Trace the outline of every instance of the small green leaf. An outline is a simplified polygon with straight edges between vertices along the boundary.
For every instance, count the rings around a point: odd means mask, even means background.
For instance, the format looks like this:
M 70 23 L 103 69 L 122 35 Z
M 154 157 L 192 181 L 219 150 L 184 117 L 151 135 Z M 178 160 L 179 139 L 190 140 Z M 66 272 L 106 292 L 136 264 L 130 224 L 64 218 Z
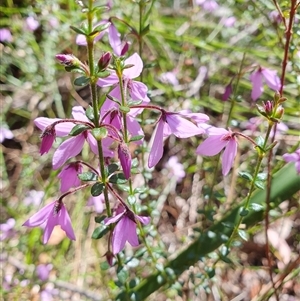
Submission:
M 148 188 L 144 186 L 145 187 L 138 187 L 134 189 L 134 194 L 141 193 L 143 193 L 147 191 L 148 189 Z
M 145 27 L 144 27 L 140 35 L 143 36 L 147 34 L 150 30 L 150 24 L 149 24 Z
M 120 105 L 121 105 L 120 101 L 116 98 L 108 94 L 107 95 L 106 94 L 107 98 L 115 102 Z
M 113 173 L 119 169 L 119 166 L 117 164 L 113 163 L 111 164 L 109 164 L 108 167 L 108 175 L 112 174 Z
M 138 141 L 144 138 L 144 135 L 135 135 L 137 136 L 133 136 L 130 138 L 130 142 L 137 141 Z
M 242 208 L 241 207 L 240 216 L 242 216 L 243 217 L 248 215 L 249 214 L 249 210 Z
M 129 113 L 130 112 L 130 108 L 126 106 L 120 106 L 119 108 L 122 113 Z
M 94 173 L 89 171 L 90 172 L 85 172 L 78 175 L 79 179 L 83 181 L 96 181 L 98 179 L 98 175 Z
M 110 228 L 105 226 L 106 225 L 102 225 L 96 228 L 95 229 L 92 235 L 92 238 L 95 239 L 99 239 L 101 238 L 110 231 Z
M 90 32 L 89 36 L 97 35 L 96 34 L 101 32 L 107 29 L 111 24 L 112 23 L 108 22 L 104 24 L 101 24 L 95 27 L 91 33 Z
M 132 100 L 127 103 L 127 104 L 129 107 L 134 106 L 140 105 L 143 101 L 144 100 L 140 100 L 134 101 Z
M 72 128 L 72 129 L 69 134 L 71 136 L 76 136 L 89 129 L 90 129 L 90 127 L 86 125 L 82 124 L 78 124 L 76 125 Z
M 94 111 L 93 107 L 89 105 L 87 108 L 85 113 L 87 117 L 90 121 L 94 121 Z
M 105 12 L 110 8 L 107 6 L 95 6 L 94 8 L 93 6 L 92 12 L 98 13 L 101 14 L 104 12 Z
M 261 181 L 265 181 L 267 178 L 267 173 L 260 173 L 257 175 L 257 179 Z
M 118 271 L 117 276 L 119 281 L 124 284 L 125 283 L 127 282 L 128 276 L 129 276 L 128 271 L 123 268 L 122 269 Z
M 135 204 L 136 202 L 136 197 L 133 195 L 129 195 L 127 198 L 128 203 L 131 205 Z
M 255 183 L 254 183 L 257 188 L 264 190 L 265 188 L 265 186 L 263 182 L 259 181 L 255 181 Z
M 96 216 L 95 218 L 95 222 L 98 223 L 102 223 L 102 221 L 108 216 L 104 215 L 100 215 L 102 216 Z
M 124 184 L 128 181 L 127 180 L 124 175 L 123 173 L 118 173 L 120 174 L 115 174 L 109 178 L 109 182 L 111 183 L 118 184 Z
M 68 72 L 73 72 L 84 73 L 84 72 L 80 67 L 76 66 L 65 66 L 65 70 Z
M 92 129 L 92 131 L 91 132 L 95 139 L 98 141 L 107 137 L 108 133 L 107 129 L 104 127 L 100 127 L 102 128 L 96 128 Z
M 109 76 L 109 75 L 112 73 L 106 70 L 103 71 L 99 72 L 97 72 L 97 77 L 101 78 L 105 78 Z
M 264 210 L 264 206 L 260 204 L 255 203 L 251 203 L 249 206 L 249 209 L 255 211 L 262 211 Z
M 239 176 L 241 176 L 241 177 L 250 181 L 254 180 L 253 179 L 252 175 L 250 173 L 246 172 L 239 172 Z
M 109 263 L 106 261 L 102 262 L 101 261 L 100 268 L 103 272 L 104 271 L 109 269 L 110 267 Z
M 86 32 L 82 29 L 77 27 L 71 26 L 69 27 L 74 31 L 79 34 L 86 35 Z
M 102 193 L 104 188 L 104 184 L 102 183 L 98 183 L 100 182 L 96 183 L 91 187 L 91 192 L 92 196 L 96 197 L 97 196 L 98 196 Z
M 239 229 L 238 232 L 238 234 L 243 240 L 248 241 L 249 237 L 248 233 L 244 230 Z
M 261 148 L 263 148 L 264 142 L 264 138 L 262 136 L 258 136 L 256 139 L 256 141 L 257 145 Z
M 90 79 L 85 76 L 83 76 L 76 78 L 74 81 L 74 85 L 83 87 L 84 86 L 88 85 L 90 81 Z

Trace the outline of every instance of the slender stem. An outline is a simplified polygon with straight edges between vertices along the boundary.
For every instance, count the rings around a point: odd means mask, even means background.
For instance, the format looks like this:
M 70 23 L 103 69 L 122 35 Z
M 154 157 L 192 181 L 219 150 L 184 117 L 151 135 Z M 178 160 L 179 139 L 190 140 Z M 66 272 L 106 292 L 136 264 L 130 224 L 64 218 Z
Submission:
M 297 4 L 297 0 L 290 0 L 291 5 L 289 15 L 289 22 L 287 27 L 286 21 L 276 0 L 273 0 L 274 3 L 283 20 L 286 29 L 285 33 L 286 35 L 286 39 L 284 49 L 284 54 L 282 64 L 281 81 L 281 85 L 279 93 L 282 97 L 283 94 L 284 84 L 289 53 L 290 45 L 292 37 L 292 28 L 297 8 L 299 5 L 299 1 Z M 267 169 L 267 176 L 266 199 L 265 225 L 266 250 L 266 254 L 268 262 L 269 269 L 269 273 L 274 290 L 277 301 L 280 300 L 279 299 L 273 278 L 272 270 L 272 266 L 270 252 L 268 236 L 267 232 L 269 227 L 269 215 L 270 207 L 271 189 L 272 165 L 273 153 L 274 152 L 270 151 L 268 156 Z M 271 142 L 272 144 L 275 140 L 276 130 L 278 128 L 276 123 L 274 127 L 274 132 Z
M 97 81 L 98 79 L 95 74 L 94 53 L 94 37 L 90 36 L 86 36 L 87 40 L 88 61 L 90 72 L 90 86 L 92 103 L 93 107 L 94 117 L 94 122 L 95 128 L 99 128 L 99 109 L 98 100 Z M 98 151 L 99 157 L 101 177 L 104 184 L 106 183 L 105 163 L 102 145 L 102 142 L 97 140 Z M 91 33 L 93 26 L 92 22 L 93 20 L 93 0 L 89 0 L 89 10 L 87 14 L 88 24 L 88 28 Z M 108 216 L 111 216 L 111 210 L 109 202 L 107 189 L 106 185 L 105 185 L 104 192 L 106 207 L 107 212 Z

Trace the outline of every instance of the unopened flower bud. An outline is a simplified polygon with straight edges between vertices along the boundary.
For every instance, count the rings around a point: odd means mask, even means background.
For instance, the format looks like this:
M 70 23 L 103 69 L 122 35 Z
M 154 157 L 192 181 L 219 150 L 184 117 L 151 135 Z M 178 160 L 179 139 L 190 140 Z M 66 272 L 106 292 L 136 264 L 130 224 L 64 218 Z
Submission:
M 284 113 L 284 109 L 281 105 L 276 109 L 275 116 L 273 116 L 277 119 L 281 119 Z
M 41 136 L 42 140 L 40 151 L 41 156 L 42 155 L 49 152 L 49 151 L 52 146 L 55 139 L 56 133 L 54 127 L 50 126 L 46 127 L 44 131 Z
M 124 56 L 127 52 L 129 48 L 129 44 L 130 43 L 126 42 L 123 47 L 120 54 L 122 56 Z
M 110 62 L 112 56 L 110 52 L 105 52 L 107 53 L 104 53 L 101 57 L 98 62 L 98 66 L 100 71 L 104 71 L 108 66 Z
M 131 172 L 131 157 L 130 152 L 128 146 L 124 143 L 120 143 L 118 147 L 118 154 L 123 171 L 124 175 L 126 179 L 129 179 Z
M 231 81 L 225 88 L 224 94 L 222 95 L 222 99 L 223 101 L 227 101 L 232 93 L 232 88 Z
M 56 58 L 60 63 L 61 64 L 67 67 L 80 67 L 81 63 L 80 60 L 73 55 L 71 54 L 58 54 L 57 53 Z
M 273 102 L 269 100 L 268 101 L 267 100 L 265 104 L 264 102 L 264 108 L 265 112 L 267 115 L 271 115 L 273 111 Z

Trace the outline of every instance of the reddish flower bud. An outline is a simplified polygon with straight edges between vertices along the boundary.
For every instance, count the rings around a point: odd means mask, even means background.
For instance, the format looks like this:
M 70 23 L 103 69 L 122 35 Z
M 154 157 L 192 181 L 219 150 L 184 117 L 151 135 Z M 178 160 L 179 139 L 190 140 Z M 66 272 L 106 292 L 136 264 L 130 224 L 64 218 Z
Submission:
M 268 100 L 268 102 L 267 100 L 265 104 L 264 102 L 264 108 L 265 112 L 267 115 L 271 115 L 273 111 L 273 102 Z
M 100 71 L 104 71 L 108 66 L 110 62 L 112 56 L 110 52 L 105 52 L 107 53 L 104 53 L 101 57 L 98 62 L 98 66 Z
M 42 140 L 40 151 L 40 154 L 43 155 L 44 153 L 48 153 L 53 144 L 53 143 L 55 139 L 56 133 L 55 135 L 55 130 L 51 125 L 50 127 L 48 126 L 44 131 L 41 136 Z
M 126 179 L 129 179 L 131 171 L 131 157 L 130 152 L 127 145 L 125 143 L 121 143 L 118 147 L 118 154 L 123 171 L 124 175 Z
M 71 54 L 58 54 L 57 53 L 56 58 L 60 63 L 61 64 L 67 67 L 79 67 L 81 64 L 80 60 L 73 55 Z
M 231 81 L 225 88 L 224 94 L 222 95 L 222 99 L 223 101 L 227 101 L 232 93 L 232 88 Z

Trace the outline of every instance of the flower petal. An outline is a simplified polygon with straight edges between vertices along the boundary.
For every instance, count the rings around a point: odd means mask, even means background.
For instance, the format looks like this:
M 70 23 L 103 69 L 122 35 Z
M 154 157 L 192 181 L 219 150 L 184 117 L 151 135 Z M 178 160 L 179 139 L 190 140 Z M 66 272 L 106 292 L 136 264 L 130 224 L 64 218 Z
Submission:
M 262 75 L 260 71 L 259 70 L 255 72 L 254 72 L 250 75 L 250 79 L 252 83 L 252 88 L 251 97 L 253 101 L 256 101 L 261 95 L 263 91 Z
M 72 157 L 74 157 L 79 154 L 82 149 L 85 139 L 84 134 L 80 134 L 80 135 L 71 138 L 63 142 L 55 152 L 53 158 L 52 162 L 53 168 L 55 170 L 62 166 L 66 161 Z
M 205 132 L 203 129 L 198 127 L 190 121 L 188 120 L 176 113 L 175 114 L 171 113 L 167 113 L 166 116 L 166 121 L 174 135 L 179 138 L 186 138 L 201 134 Z
M 74 126 L 74 123 L 70 122 L 64 122 L 57 124 L 55 127 L 55 132 L 56 136 L 60 136 L 59 137 L 68 135 L 71 130 Z M 62 120 L 63 119 L 53 118 L 39 117 L 34 120 L 35 125 L 40 129 L 43 130 L 48 126 L 54 123 L 54 122 Z
M 135 53 L 125 60 L 125 65 L 134 65 L 134 66 L 127 69 L 124 69 L 123 74 L 125 76 L 131 79 L 133 79 L 139 76 L 140 76 L 141 73 L 143 69 L 143 64 L 142 60 L 138 54 L 136 53 Z
M 270 88 L 276 91 L 279 91 L 281 87 L 281 84 L 280 79 L 277 75 L 277 71 L 275 70 L 271 70 L 263 67 L 261 72 L 264 77 L 265 81 L 269 88 Z
M 151 218 L 147 216 L 141 216 L 135 215 L 135 219 L 136 217 L 141 223 L 145 225 L 149 224 Z
M 72 226 L 70 217 L 64 205 L 62 203 L 62 206 L 60 210 L 58 218 L 59 218 L 58 223 L 61 227 L 66 233 L 67 236 L 72 240 L 76 240 L 76 238 Z
M 23 225 L 23 226 L 32 227 L 40 226 L 42 224 L 46 221 L 50 214 L 52 214 L 54 206 L 56 202 L 57 201 L 50 203 L 44 207 L 27 220 Z
M 115 227 L 113 234 L 112 241 L 112 246 L 113 254 L 117 254 L 124 249 L 127 238 L 128 231 L 127 226 L 127 222 L 125 221 L 129 218 L 123 217 L 118 223 Z
M 149 156 L 148 163 L 148 167 L 151 168 L 157 164 L 162 157 L 163 153 L 163 138 L 164 122 L 161 118 L 160 121 L 158 123 L 154 133 L 153 132 L 153 137 L 154 137 L 152 145 Z
M 196 150 L 196 152 L 198 155 L 209 156 L 213 156 L 217 154 L 226 146 L 228 142 L 224 140 L 222 140 L 223 135 L 217 135 L 219 136 L 214 135 L 209 137 L 201 144 L 200 144 Z
M 139 245 L 139 243 L 136 231 L 136 223 L 129 218 L 125 216 L 124 219 L 127 220 L 123 223 L 126 224 L 125 228 L 126 226 L 127 241 L 134 247 Z
M 225 177 L 229 172 L 230 170 L 233 165 L 235 157 L 236 157 L 237 149 L 237 143 L 235 139 L 236 138 L 233 138 L 229 140 L 224 152 L 222 156 L 222 173 Z
M 72 115 L 74 119 L 83 121 L 90 122 L 88 118 L 86 117 L 85 110 L 84 111 L 83 107 L 79 106 L 74 106 L 72 109 Z

